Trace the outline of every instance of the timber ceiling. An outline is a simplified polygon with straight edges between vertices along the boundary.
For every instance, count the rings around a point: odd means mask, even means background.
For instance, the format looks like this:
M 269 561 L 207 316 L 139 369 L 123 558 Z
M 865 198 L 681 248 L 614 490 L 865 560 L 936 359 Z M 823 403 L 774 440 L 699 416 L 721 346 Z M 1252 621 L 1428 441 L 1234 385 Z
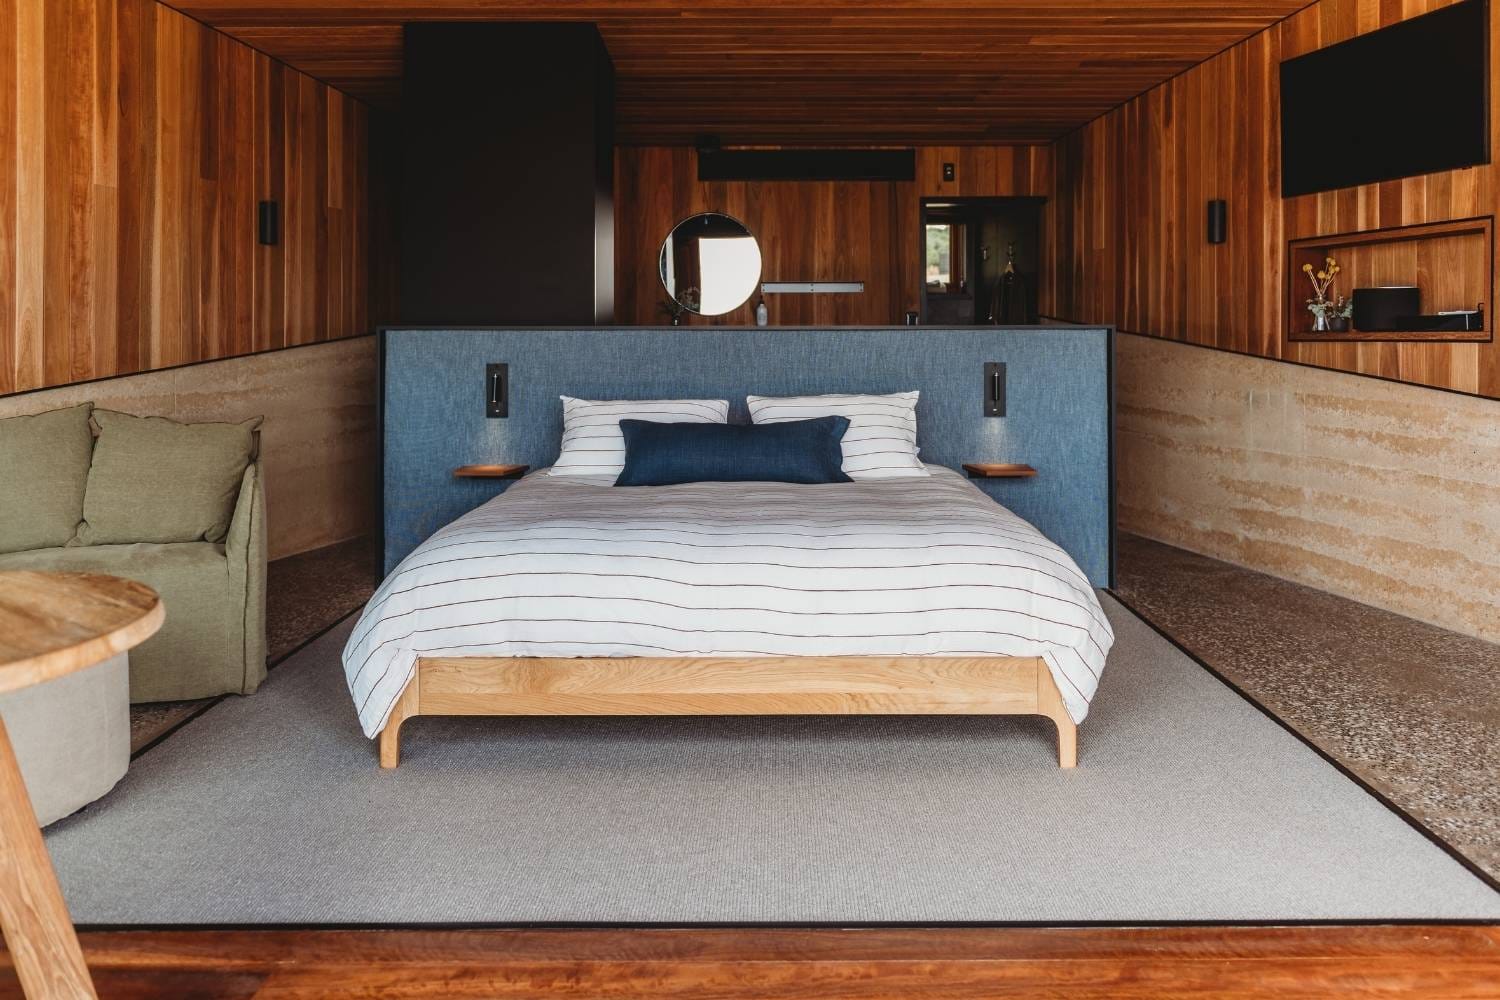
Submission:
M 732 144 L 999 144 L 1049 141 L 1309 4 L 1310 0 L 1059 0 L 1050 4 L 1018 0 L 700 0 L 694 3 L 653 0 L 169 0 L 170 5 L 377 106 L 395 107 L 400 95 L 402 22 L 417 20 L 579 20 L 597 23 L 617 67 L 618 141 L 629 145 L 688 144 L 698 134 L 716 133 Z

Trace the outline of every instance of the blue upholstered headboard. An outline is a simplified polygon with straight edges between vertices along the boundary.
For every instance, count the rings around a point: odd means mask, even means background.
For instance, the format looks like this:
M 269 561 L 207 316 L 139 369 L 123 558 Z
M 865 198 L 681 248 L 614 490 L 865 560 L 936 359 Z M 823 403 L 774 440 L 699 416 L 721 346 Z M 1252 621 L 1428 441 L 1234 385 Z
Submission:
M 982 490 L 1030 521 L 1069 552 L 1098 587 L 1112 583 L 1112 331 L 1105 328 L 897 328 L 658 328 L 427 330 L 383 330 L 384 562 L 387 572 L 435 530 L 505 489 L 505 480 L 455 480 L 453 469 L 472 463 L 525 463 L 537 468 L 550 465 L 560 450 L 562 394 L 586 398 L 728 398 L 733 421 L 746 421 L 745 395 L 919 391 L 919 442 L 923 461 L 959 468 L 965 461 L 1024 462 L 1040 471 L 1035 479 L 977 481 Z M 509 418 L 485 418 L 485 365 L 496 362 L 509 364 Z M 1007 416 L 983 416 L 983 365 L 992 361 L 1007 363 Z

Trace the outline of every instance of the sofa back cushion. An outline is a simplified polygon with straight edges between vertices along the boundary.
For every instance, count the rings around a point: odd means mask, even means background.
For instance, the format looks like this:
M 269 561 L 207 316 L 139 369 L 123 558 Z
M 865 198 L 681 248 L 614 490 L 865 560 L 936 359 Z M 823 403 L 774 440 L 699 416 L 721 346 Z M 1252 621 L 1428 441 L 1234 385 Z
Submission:
M 162 543 L 223 540 L 227 534 L 244 471 L 253 458 L 260 416 L 237 424 L 221 423 L 186 424 L 159 417 L 141 417 L 98 409 L 93 415 L 99 431 L 88 479 L 79 538 L 84 544 Z
M 74 407 L 0 420 L 0 553 L 64 546 L 77 535 L 83 515 L 86 482 L 88 478 L 93 441 L 89 420 L 93 405 L 86 403 Z

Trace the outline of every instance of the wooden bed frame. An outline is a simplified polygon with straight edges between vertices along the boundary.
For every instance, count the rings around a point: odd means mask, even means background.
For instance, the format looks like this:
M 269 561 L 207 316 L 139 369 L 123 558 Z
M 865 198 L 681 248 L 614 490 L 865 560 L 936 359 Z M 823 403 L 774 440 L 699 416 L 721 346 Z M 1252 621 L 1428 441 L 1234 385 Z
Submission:
M 1076 729 L 1044 660 L 1030 657 L 519 658 L 419 658 L 415 674 L 398 699 L 379 738 L 380 766 L 387 769 L 398 767 L 400 731 L 405 720 L 418 716 L 653 716 L 904 714 L 1037 714 L 1051 719 L 1057 727 L 1059 767 L 1076 766 Z

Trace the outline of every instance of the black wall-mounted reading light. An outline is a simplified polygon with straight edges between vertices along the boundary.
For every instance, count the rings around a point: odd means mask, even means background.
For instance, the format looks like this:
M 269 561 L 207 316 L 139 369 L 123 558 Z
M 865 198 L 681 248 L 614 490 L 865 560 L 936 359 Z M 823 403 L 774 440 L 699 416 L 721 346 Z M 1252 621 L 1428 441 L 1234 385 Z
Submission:
M 1210 244 L 1222 244 L 1226 242 L 1227 236 L 1227 202 L 1222 199 L 1216 199 L 1208 202 L 1207 211 L 1207 239 Z
M 259 201 L 258 212 L 258 232 L 259 244 L 267 246 L 274 246 L 279 243 L 280 233 L 280 216 L 279 203 L 272 200 Z
M 486 394 L 486 417 L 491 419 L 500 418 L 508 418 L 509 388 L 508 381 L 508 363 L 491 363 L 486 366 L 485 390 Z
M 989 362 L 984 364 L 984 416 L 989 417 L 1004 417 L 1006 413 L 1006 363 Z

